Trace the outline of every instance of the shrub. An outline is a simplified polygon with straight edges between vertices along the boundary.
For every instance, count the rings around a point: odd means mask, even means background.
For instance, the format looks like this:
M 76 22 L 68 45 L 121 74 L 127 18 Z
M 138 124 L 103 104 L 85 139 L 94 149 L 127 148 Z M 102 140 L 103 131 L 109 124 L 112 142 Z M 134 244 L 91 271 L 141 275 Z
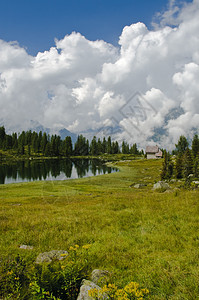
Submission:
M 88 252 L 90 245 L 85 245 L 81 248 L 77 245 L 73 246 L 75 247 L 70 246 L 69 255 L 63 254 L 65 260 L 59 261 L 54 261 L 51 263 L 46 263 L 35 265 L 35 280 L 30 284 L 31 286 L 32 293 L 38 296 L 45 295 L 45 299 L 64 299 L 72 300 L 77 299 L 80 287 L 81 282 L 83 278 L 87 278 L 89 270 L 88 259 Z
M 0 297 L 2 297 L 8 299 L 27 299 L 28 295 L 29 275 L 29 271 L 28 271 L 26 262 L 18 255 L 13 259 L 9 259 L 2 263 L 0 267 Z
M 89 296 L 94 297 L 92 298 L 100 300 L 103 299 L 124 300 L 130 300 L 128 299 L 135 300 L 133 299 L 138 300 L 146 299 L 149 293 L 148 289 L 141 289 L 138 283 L 134 282 L 130 282 L 130 283 L 126 285 L 123 289 L 119 289 L 115 284 L 110 284 L 106 285 L 101 289 L 91 289 L 89 292 Z

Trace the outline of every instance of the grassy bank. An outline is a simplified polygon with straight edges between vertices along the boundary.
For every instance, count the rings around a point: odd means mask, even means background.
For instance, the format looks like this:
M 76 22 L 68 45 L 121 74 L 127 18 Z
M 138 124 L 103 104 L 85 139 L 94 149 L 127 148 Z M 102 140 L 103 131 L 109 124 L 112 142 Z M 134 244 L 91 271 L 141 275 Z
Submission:
M 111 155 L 113 154 L 104 154 L 93 156 L 94 155 L 80 156 L 60 156 L 58 157 L 54 156 L 50 156 L 46 157 L 41 153 L 36 153 L 29 155 L 28 156 L 27 149 L 26 150 L 26 154 L 22 155 L 18 155 L 17 151 L 12 150 L 8 150 L 4 151 L 5 150 L 0 150 L 0 163 L 6 163 L 4 164 L 11 162 L 25 160 L 38 160 L 57 159 L 67 159 L 65 158 L 77 159 L 81 158 L 82 159 L 100 159 L 106 161 L 130 160 L 138 159 L 142 159 L 143 157 L 142 155 L 126 154 L 121 154 L 123 153 Z
M 131 281 L 136 281 L 150 290 L 150 299 L 198 299 L 199 291 L 199 236 L 198 232 L 199 190 L 188 191 L 183 189 L 177 189 L 179 183 L 173 183 L 171 191 L 161 192 L 152 190 L 153 183 L 160 178 L 161 161 L 134 160 L 123 162 L 114 162 L 114 166 L 118 166 L 122 172 L 75 180 L 39 182 L 3 185 L 0 186 L 0 257 L 4 258 L 18 254 L 27 260 L 33 262 L 39 253 L 56 249 L 68 250 L 70 246 L 90 244 L 89 255 L 92 269 L 99 268 L 109 270 L 114 276 L 114 282 L 119 286 L 123 286 Z M 34 246 L 33 250 L 23 250 L 18 247 L 23 244 Z M 148 185 L 140 189 L 136 189 L 132 186 L 137 183 L 144 183 Z

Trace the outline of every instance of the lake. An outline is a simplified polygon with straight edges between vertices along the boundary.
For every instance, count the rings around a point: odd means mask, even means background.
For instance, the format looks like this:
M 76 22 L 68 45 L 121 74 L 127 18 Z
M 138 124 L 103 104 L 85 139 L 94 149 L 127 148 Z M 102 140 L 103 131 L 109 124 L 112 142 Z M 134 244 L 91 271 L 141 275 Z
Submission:
M 5 184 L 12 183 L 33 181 L 40 180 L 62 180 L 73 179 L 92 176 L 100 175 L 119 171 L 117 168 L 109 167 L 102 161 L 97 159 L 48 159 L 46 160 L 30 160 L 13 162 L 8 164 L 0 164 L 0 184 Z

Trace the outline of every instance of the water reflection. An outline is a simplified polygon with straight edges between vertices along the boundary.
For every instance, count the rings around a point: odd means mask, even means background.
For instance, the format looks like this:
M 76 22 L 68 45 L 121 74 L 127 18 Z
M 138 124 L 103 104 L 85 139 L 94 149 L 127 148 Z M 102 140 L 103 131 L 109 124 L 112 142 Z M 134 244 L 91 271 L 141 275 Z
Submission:
M 16 162 L 11 164 L 4 164 L 0 165 L 0 184 L 29 181 L 42 180 L 63 180 L 73 178 L 79 178 L 115 172 L 119 169 L 106 166 L 103 162 L 99 160 L 77 159 L 72 160 L 70 159 L 59 160 L 55 159 L 49 159 L 40 161 L 37 160 Z

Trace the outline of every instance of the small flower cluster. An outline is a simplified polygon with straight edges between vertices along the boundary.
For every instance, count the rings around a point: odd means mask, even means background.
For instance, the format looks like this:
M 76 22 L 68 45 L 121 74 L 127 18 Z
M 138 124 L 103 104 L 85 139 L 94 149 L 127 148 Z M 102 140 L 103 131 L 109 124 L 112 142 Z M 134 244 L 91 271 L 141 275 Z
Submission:
M 70 246 L 69 250 L 72 251 L 77 251 L 79 247 L 79 245 L 74 245 L 76 246 Z
M 69 250 L 72 251 L 77 251 L 80 247 L 80 246 L 76 244 L 77 245 L 71 246 L 70 246 Z M 91 247 L 91 244 L 85 244 L 87 245 L 83 245 L 82 248 L 82 249 L 87 250 Z
M 103 288 L 99 289 L 96 288 L 89 290 L 89 296 L 99 300 L 105 299 L 124 300 L 134 299 L 137 300 L 143 300 L 149 293 L 148 289 L 142 289 L 140 288 L 138 283 L 134 282 L 130 282 L 130 283 L 123 288 L 124 289 L 120 289 L 114 284 L 109 284 L 104 286 Z

